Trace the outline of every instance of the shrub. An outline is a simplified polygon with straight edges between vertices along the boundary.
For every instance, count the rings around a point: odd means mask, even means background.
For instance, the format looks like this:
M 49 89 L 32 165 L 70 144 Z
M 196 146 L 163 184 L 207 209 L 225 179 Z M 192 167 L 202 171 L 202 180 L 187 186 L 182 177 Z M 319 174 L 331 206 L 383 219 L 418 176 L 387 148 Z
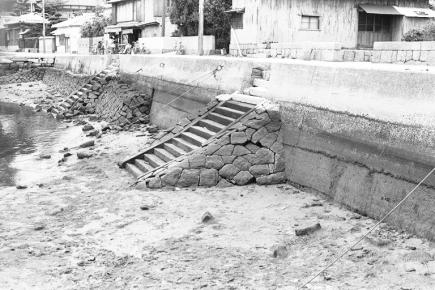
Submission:
M 411 42 L 420 41 L 424 41 L 424 33 L 422 30 L 418 29 L 412 29 L 404 34 L 402 40 L 403 41 Z

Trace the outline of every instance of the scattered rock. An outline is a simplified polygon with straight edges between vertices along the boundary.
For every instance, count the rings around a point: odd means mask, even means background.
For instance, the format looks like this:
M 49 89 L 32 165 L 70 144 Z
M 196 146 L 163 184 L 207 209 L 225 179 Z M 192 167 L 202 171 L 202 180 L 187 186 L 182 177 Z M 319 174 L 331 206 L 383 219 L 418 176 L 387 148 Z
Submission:
M 99 131 L 97 130 L 90 130 L 86 135 L 86 137 L 93 137 L 98 135 L 99 133 Z
M 91 147 L 95 145 L 95 141 L 94 140 L 90 140 L 88 141 L 87 141 L 83 143 L 80 145 L 79 146 L 80 148 L 84 148 Z
M 157 133 L 159 130 L 157 126 L 153 125 L 152 125 L 148 127 L 147 130 L 149 133 Z
M 371 244 L 380 247 L 384 247 L 390 244 L 391 242 L 391 240 L 385 239 L 380 237 L 372 236 L 368 236 L 364 238 Z
M 67 152 L 65 153 L 64 153 L 63 157 L 66 158 L 72 156 L 72 153 L 68 152 Z
M 41 231 L 41 230 L 45 229 L 45 225 L 41 224 L 37 224 L 33 226 L 33 230 L 37 231 Z
M 83 126 L 82 130 L 83 132 L 90 131 L 95 129 L 93 125 L 89 124 L 87 124 Z
M 28 187 L 24 185 L 16 185 L 16 188 L 20 190 L 25 189 L 29 188 Z
M 51 155 L 49 154 L 40 154 L 39 157 L 41 159 L 51 159 Z
M 277 246 L 272 249 L 272 257 L 275 258 L 283 259 L 287 258 L 289 254 L 288 250 L 286 246 L 280 245 L 281 246 Z
M 79 151 L 81 152 L 77 152 L 77 155 L 78 159 L 84 159 L 91 158 L 93 155 L 93 153 L 84 151 Z
M 320 223 L 315 224 L 315 225 L 303 228 L 297 229 L 295 231 L 296 236 L 302 236 L 309 235 L 315 232 L 320 230 L 321 228 L 321 227 Z
M 213 215 L 209 212 L 205 212 L 202 216 L 201 221 L 203 223 L 209 223 L 214 220 L 214 219 Z

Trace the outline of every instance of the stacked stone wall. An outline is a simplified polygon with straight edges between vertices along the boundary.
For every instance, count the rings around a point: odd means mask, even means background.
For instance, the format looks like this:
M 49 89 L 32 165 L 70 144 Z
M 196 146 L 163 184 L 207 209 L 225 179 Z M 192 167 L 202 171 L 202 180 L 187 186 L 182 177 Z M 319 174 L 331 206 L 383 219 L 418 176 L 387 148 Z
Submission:
M 85 102 L 95 107 L 95 113 L 107 121 L 120 126 L 126 126 L 130 124 L 142 123 L 148 123 L 152 100 L 152 90 L 140 91 L 130 88 L 127 84 L 114 80 L 110 80 L 103 88 L 102 93 L 98 99 L 94 99 L 90 95 Z
M 90 77 L 81 75 L 75 75 L 68 72 L 56 69 L 46 69 L 46 73 L 44 75 L 42 80 L 45 84 L 49 86 L 53 93 L 58 94 L 64 97 L 68 96 L 86 84 Z
M 46 69 L 36 68 L 32 68 L 34 69 L 24 70 L 20 71 L 12 74 L 0 77 L 0 85 L 3 85 L 15 83 L 23 83 L 41 81 L 43 78 L 46 71 Z
M 199 186 L 210 187 L 215 186 L 244 185 L 255 183 L 262 185 L 282 183 L 286 181 L 282 138 L 280 133 L 281 123 L 278 107 L 267 105 L 259 106 L 239 123 L 230 128 L 227 133 L 205 146 L 158 170 L 145 180 L 146 186 L 150 188 L 173 187 L 195 187 Z

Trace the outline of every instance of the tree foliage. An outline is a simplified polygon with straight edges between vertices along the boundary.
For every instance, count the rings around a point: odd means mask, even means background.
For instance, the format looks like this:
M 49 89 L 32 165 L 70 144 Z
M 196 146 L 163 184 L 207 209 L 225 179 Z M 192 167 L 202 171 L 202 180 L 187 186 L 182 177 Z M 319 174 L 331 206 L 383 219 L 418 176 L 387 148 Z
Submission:
M 216 49 L 224 48 L 228 49 L 230 41 L 230 18 L 224 11 L 231 9 L 232 4 L 232 0 L 206 0 L 204 7 L 204 31 L 205 35 L 215 35 L 216 39 Z M 198 35 L 199 4 L 199 0 L 178 0 L 172 1 L 172 5 L 170 11 L 170 18 L 172 23 L 177 25 L 178 29 L 174 35 L 177 36 L 193 36 Z
M 104 35 L 105 27 L 109 25 L 111 21 L 111 19 L 107 17 L 106 17 L 100 13 L 98 13 L 92 20 L 92 21 L 87 22 L 83 25 L 81 29 L 81 33 L 82 37 L 97 37 L 102 36 Z

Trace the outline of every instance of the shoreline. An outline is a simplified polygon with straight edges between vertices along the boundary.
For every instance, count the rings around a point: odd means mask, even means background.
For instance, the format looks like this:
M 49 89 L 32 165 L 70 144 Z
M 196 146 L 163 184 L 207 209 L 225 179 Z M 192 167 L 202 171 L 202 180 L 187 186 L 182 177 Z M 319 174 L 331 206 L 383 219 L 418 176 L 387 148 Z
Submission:
M 84 288 L 107 289 L 178 289 L 255 288 L 259 289 L 282 288 L 294 289 L 365 232 L 375 221 L 352 212 L 332 202 L 323 195 L 301 191 L 287 184 L 272 186 L 251 185 L 242 187 L 141 190 L 128 187 L 134 180 L 126 171 L 118 168 L 116 161 L 143 148 L 154 136 L 144 131 L 110 131 L 96 138 L 94 148 L 72 149 L 90 138 L 81 129 L 87 118 L 75 118 L 70 122 L 60 121 L 68 128 L 51 148 L 53 155 L 51 159 L 41 160 L 37 159 L 38 152 L 31 156 L 33 164 L 43 164 L 42 168 L 52 167 L 58 174 L 42 170 L 42 177 L 28 183 L 25 189 L 10 187 L 0 189 L 0 288 L 17 289 L 73 289 Z M 345 267 L 334 267 L 310 285 L 311 289 L 326 289 L 349 288 L 366 289 L 435 288 L 435 250 L 432 243 L 384 225 L 341 261 Z M 296 237 L 295 229 L 321 223 L 321 229 L 312 235 Z M 17 90 L 16 102 L 26 98 L 30 91 L 36 90 L 29 100 L 36 101 L 40 87 L 32 86 L 25 90 Z M 72 155 L 58 166 L 65 146 Z M 201 218 L 208 211 L 214 217 L 210 223 L 202 223 Z M 79 150 L 93 155 L 85 159 L 77 159 Z M 96 128 L 101 123 L 90 121 Z

